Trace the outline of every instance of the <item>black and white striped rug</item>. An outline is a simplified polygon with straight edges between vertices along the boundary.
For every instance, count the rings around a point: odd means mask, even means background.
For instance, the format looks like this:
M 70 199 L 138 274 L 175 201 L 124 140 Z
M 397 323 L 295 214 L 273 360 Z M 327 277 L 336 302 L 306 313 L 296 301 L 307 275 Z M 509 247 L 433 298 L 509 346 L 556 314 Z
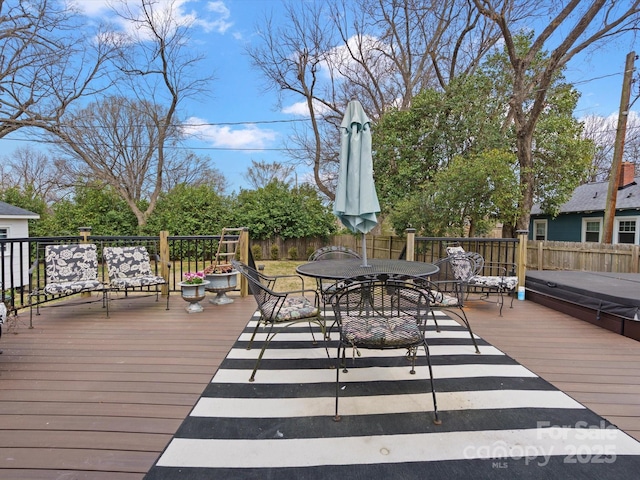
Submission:
M 198 479 L 394 479 L 457 478 L 636 479 L 640 470 L 640 443 L 479 338 L 481 354 L 475 354 L 468 332 L 442 313 L 439 318 L 441 332 L 430 331 L 428 336 L 442 426 L 434 425 L 428 372 L 423 354 L 416 374 L 411 376 L 403 351 L 362 351 L 362 356 L 348 361 L 349 373 L 341 373 L 340 422 L 333 422 L 335 383 L 335 359 L 328 359 L 321 343 L 314 348 L 307 325 L 285 328 L 273 341 L 252 384 L 248 380 L 261 344 L 248 351 L 246 346 L 257 317 L 253 317 L 193 409 L 145 479 L 149 480 Z

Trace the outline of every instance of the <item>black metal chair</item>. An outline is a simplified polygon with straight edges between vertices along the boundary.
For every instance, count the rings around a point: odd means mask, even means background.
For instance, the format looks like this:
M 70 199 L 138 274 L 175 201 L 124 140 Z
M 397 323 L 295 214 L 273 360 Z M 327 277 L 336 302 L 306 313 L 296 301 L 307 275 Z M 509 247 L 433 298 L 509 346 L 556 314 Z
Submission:
M 434 310 L 436 309 L 457 317 L 468 331 L 474 346 L 475 352 L 479 354 L 480 352 L 467 315 L 464 309 L 464 303 L 465 289 L 462 281 L 456 277 L 454 267 L 451 262 L 451 258 L 447 257 L 433 263 L 439 268 L 438 273 L 429 277 L 428 279 L 416 278 L 415 283 L 421 288 L 426 291 L 429 296 L 430 302 L 432 308 L 431 313 L 438 332 L 440 331 Z M 463 262 L 468 262 L 471 269 L 474 261 L 470 258 L 458 259 L 457 268 Z
M 351 258 L 360 259 L 361 257 L 358 253 L 348 247 L 340 246 L 326 246 L 318 249 L 310 255 L 308 261 L 338 260 Z M 325 316 L 327 312 L 327 306 L 330 302 L 330 297 L 335 293 L 337 288 L 341 287 L 344 283 L 316 278 L 317 288 L 320 294 L 323 305 Z M 334 327 L 332 326 L 329 330 L 330 330 Z
M 268 276 L 261 273 L 240 261 L 232 260 L 233 267 L 240 272 L 247 281 L 250 290 L 256 301 L 261 315 L 246 349 L 251 349 L 254 340 L 258 331 L 261 326 L 267 328 L 266 336 L 249 381 L 254 381 L 256 373 L 266 350 L 277 333 L 283 328 L 303 322 L 308 323 L 313 339 L 313 344 L 318 345 L 313 331 L 312 324 L 318 325 L 322 332 L 323 342 L 326 338 L 326 329 L 324 318 L 320 315 L 319 296 L 317 291 L 304 289 L 304 279 L 298 275 L 290 275 Z M 299 277 L 301 284 L 301 288 L 297 290 L 281 291 L 274 290 L 279 279 Z
M 141 290 L 153 288 L 156 295 L 156 301 L 158 301 L 162 286 L 169 283 L 161 276 L 154 274 L 151 267 L 150 256 L 145 246 L 125 246 L 123 247 L 105 247 L 103 250 L 103 256 L 106 264 L 110 282 L 109 287 L 113 291 L 123 290 L 126 296 L 129 290 L 139 289 Z M 169 289 L 167 289 L 166 310 L 169 310 Z M 156 262 L 160 261 L 156 255 Z
M 467 294 L 471 288 L 481 293 L 483 299 L 488 299 L 491 293 L 498 293 L 498 298 L 496 302 L 499 307 L 499 313 L 501 317 L 504 303 L 504 294 L 511 295 L 511 309 L 513 306 L 513 302 L 518 285 L 518 278 L 515 274 L 515 265 L 511 265 L 511 272 L 507 272 L 506 265 L 485 262 L 483 257 L 475 252 L 466 252 L 462 247 L 456 246 L 446 247 L 447 254 L 456 276 L 462 283 Z
M 339 333 L 336 361 L 335 420 L 339 422 L 340 372 L 347 373 L 346 362 L 346 350 L 351 348 L 354 352 L 353 358 L 361 355 L 361 349 L 407 349 L 407 358 L 411 361 L 410 374 L 415 374 L 416 357 L 419 348 L 423 348 L 426 356 L 433 402 L 434 423 L 440 424 L 438 413 L 429 349 L 425 335 L 426 325 L 430 310 L 430 300 L 424 289 L 418 287 L 411 278 L 405 277 L 401 279 L 391 278 L 386 274 L 363 279 L 359 278 L 346 280 L 344 287 L 336 292 L 331 298 Z
M 29 272 L 32 289 L 29 295 L 30 319 L 30 329 L 32 325 L 34 304 L 36 308 L 36 314 L 40 315 L 39 308 L 41 303 L 80 293 L 95 292 L 101 293 L 103 305 L 106 309 L 107 318 L 109 315 L 108 286 L 98 279 L 98 265 L 97 248 L 95 244 L 55 244 L 53 245 L 45 245 L 44 251 L 45 271 L 45 281 L 44 286 L 35 285 L 38 274 L 40 246 L 36 247 L 36 258 Z

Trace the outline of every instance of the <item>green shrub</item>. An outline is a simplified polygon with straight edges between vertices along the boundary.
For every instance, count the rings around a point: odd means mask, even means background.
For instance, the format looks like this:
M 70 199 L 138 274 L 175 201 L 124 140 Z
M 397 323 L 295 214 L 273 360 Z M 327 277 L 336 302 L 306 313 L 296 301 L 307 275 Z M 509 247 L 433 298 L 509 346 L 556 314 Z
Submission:
M 310 244 L 307 248 L 306 253 L 306 257 L 307 259 L 314 253 L 316 249 L 312 246 Z
M 271 249 L 270 250 L 270 259 L 273 260 L 278 260 L 279 258 L 279 249 L 277 245 L 272 245 Z
M 255 261 L 263 260 L 262 259 L 262 250 L 261 245 L 253 245 L 251 248 L 252 254 Z
M 298 252 L 297 247 L 290 247 L 288 250 L 288 256 L 290 260 L 298 260 Z

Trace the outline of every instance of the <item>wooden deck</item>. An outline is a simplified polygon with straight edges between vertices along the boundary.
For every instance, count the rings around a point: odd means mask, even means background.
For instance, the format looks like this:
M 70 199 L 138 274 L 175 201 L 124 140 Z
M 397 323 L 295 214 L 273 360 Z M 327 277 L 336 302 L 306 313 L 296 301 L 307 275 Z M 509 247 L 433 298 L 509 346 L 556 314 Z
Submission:
M 0 374 L 0 479 L 140 480 L 152 465 L 192 407 L 255 309 L 253 297 L 237 298 L 233 304 L 221 306 L 206 304 L 204 313 L 189 315 L 184 311 L 185 304 L 176 293 L 172 296 L 170 312 L 152 297 L 121 300 L 112 303 L 111 316 L 107 319 L 99 303 L 68 306 L 61 308 L 43 307 L 41 316 L 34 319 L 35 329 L 28 329 L 28 312 L 21 313 L 19 325 L 0 339 Z M 499 317 L 497 306 L 483 302 L 469 302 L 469 317 L 476 333 L 558 387 L 640 440 L 640 343 L 528 301 L 515 302 L 513 309 L 505 308 L 503 317 Z

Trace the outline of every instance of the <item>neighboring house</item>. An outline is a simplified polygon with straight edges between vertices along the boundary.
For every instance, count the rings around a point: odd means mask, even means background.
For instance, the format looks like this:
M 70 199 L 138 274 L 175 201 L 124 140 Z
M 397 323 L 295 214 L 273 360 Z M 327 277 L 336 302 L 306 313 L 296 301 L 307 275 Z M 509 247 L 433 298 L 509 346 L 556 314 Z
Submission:
M 560 213 L 556 218 L 543 214 L 538 204 L 534 205 L 531 214 L 529 239 L 537 240 L 584 242 L 602 242 L 604 212 L 606 204 L 608 189 L 608 182 L 599 182 L 579 186 L 573 193 L 569 201 L 562 205 Z M 634 178 L 634 163 L 623 162 L 617 193 L 617 198 L 612 243 L 640 244 L 640 178 Z
M 29 264 L 28 243 L 22 243 L 22 255 L 19 254 L 20 244 L 14 244 L 14 251 L 10 252 L 12 247 L 10 243 L 0 243 L 0 253 L 2 260 L 0 267 L 0 281 L 5 289 L 27 285 L 29 280 L 28 276 Z M 39 215 L 30 211 L 8 204 L 4 202 L 0 202 L 0 240 L 7 239 L 27 238 L 29 235 L 28 224 L 28 220 L 33 219 L 40 219 Z M 20 280 L 20 272 L 23 271 L 23 278 Z M 21 256 L 23 265 L 19 265 Z M 13 257 L 13 265 L 10 263 Z M 13 280 L 11 277 L 13 272 Z

